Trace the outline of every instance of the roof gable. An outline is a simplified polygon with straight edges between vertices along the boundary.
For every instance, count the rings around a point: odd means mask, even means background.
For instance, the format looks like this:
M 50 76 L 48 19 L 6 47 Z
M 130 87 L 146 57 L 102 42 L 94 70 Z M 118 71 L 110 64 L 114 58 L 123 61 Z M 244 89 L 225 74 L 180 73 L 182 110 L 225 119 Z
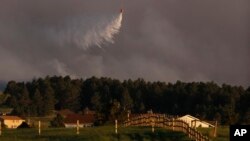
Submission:
M 214 127 L 215 126 L 205 121 L 200 121 L 201 123 L 209 125 L 210 127 Z
M 201 120 L 197 118 L 190 115 L 186 115 L 178 118 L 182 118 L 186 117 L 190 118 L 194 120 Z
M 17 116 L 0 116 L 0 119 L 7 120 L 25 120 Z
M 64 122 L 64 123 L 69 124 L 75 124 L 77 123 L 77 119 L 78 120 L 80 124 L 87 123 L 93 123 L 95 119 L 94 115 L 91 114 L 87 115 L 73 114 L 68 115 L 65 119 Z
M 186 118 L 187 117 L 192 119 L 193 122 L 195 120 L 200 122 L 201 123 L 209 125 L 209 126 L 213 127 L 215 126 L 205 121 L 199 119 L 190 115 L 186 115 L 181 117 L 180 117 L 177 119 Z

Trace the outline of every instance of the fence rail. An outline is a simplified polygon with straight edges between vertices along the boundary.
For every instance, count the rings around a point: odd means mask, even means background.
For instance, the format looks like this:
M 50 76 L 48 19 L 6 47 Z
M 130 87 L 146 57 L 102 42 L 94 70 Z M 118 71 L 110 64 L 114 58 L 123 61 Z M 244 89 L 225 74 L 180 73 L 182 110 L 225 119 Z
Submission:
M 128 118 L 124 123 L 124 125 L 125 127 L 130 126 L 146 126 L 159 127 L 169 129 L 175 131 L 179 131 L 183 132 L 188 135 L 188 137 L 195 140 L 196 141 L 209 141 L 209 139 L 207 136 L 203 135 L 198 131 L 196 129 L 189 126 L 188 123 L 184 122 L 185 121 L 175 119 L 170 117 L 163 114 L 141 114 L 134 117 Z

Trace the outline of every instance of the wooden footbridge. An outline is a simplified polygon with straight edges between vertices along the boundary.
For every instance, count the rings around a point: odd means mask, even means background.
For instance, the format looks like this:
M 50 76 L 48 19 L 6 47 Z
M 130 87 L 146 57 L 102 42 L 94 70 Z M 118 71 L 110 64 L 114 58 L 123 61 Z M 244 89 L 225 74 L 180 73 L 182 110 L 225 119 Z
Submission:
M 188 137 L 196 141 L 209 141 L 208 137 L 202 134 L 194 128 L 190 127 L 187 123 L 181 120 L 178 120 L 172 117 L 164 115 L 165 114 L 137 114 L 139 115 L 134 115 L 130 117 L 128 116 L 127 120 L 123 123 L 125 127 L 130 126 L 137 126 L 152 127 L 152 132 L 154 132 L 154 127 L 159 127 L 169 129 L 175 131 L 179 131 L 183 132 L 188 135 Z

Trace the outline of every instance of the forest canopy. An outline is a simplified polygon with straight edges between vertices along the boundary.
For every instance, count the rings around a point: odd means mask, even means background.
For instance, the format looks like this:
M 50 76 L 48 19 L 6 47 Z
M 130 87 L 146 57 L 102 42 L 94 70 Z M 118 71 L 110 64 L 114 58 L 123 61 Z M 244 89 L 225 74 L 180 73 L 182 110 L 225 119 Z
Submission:
M 105 77 L 100 78 L 92 77 L 85 80 L 81 79 L 72 79 L 68 76 L 52 76 L 54 77 L 46 76 L 48 77 L 35 79 L 29 82 L 21 82 L 9 81 L 1 97 L 8 96 L 5 100 L 0 103 L 0 107 L 9 107 L 14 109 L 12 113 L 22 116 L 45 116 L 49 115 L 55 110 L 69 109 L 73 111 L 78 112 L 85 108 L 88 108 L 96 111 L 98 117 L 105 121 L 112 120 L 115 118 L 122 118 L 129 110 L 133 113 L 144 113 L 149 110 L 151 110 L 156 113 L 162 113 L 172 115 L 179 115 L 190 114 L 206 120 L 216 120 L 222 124 L 250 124 L 250 87 L 246 89 L 241 86 L 233 86 L 225 84 L 219 85 L 213 82 L 192 82 L 188 83 L 179 81 L 175 83 L 155 82 L 147 82 L 143 79 L 131 80 L 126 80 L 122 81 Z

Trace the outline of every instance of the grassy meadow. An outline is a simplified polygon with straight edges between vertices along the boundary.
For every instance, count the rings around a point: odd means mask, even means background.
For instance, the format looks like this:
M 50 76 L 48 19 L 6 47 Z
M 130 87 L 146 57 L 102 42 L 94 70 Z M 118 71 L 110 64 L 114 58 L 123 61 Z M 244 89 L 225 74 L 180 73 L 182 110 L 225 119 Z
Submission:
M 3 129 L 2 134 L 0 137 L 0 141 L 86 141 L 144 141 L 191 141 L 184 133 L 178 132 L 173 132 L 173 131 L 161 128 L 156 128 L 154 133 L 152 133 L 151 128 L 147 127 L 122 127 L 118 128 L 118 134 L 115 134 L 114 126 L 109 125 L 97 127 L 83 128 L 80 129 L 80 133 L 78 136 L 76 133 L 76 129 L 56 128 L 48 128 L 49 118 L 40 119 L 32 118 L 30 122 L 35 123 L 35 127 L 37 127 L 38 120 L 41 120 L 43 124 L 42 123 L 41 135 L 38 135 L 38 128 L 22 129 Z M 213 129 L 199 128 L 197 129 L 203 134 L 208 136 L 213 141 L 229 141 L 229 126 L 219 126 L 217 132 L 217 137 L 213 138 Z
M 229 141 L 229 126 L 219 126 L 217 129 L 217 136 L 215 137 L 213 137 L 213 129 L 211 128 L 198 128 L 198 132 L 199 131 L 203 134 L 207 136 L 213 141 Z
M 121 127 L 118 131 L 120 133 L 116 134 L 115 134 L 113 126 L 101 126 L 103 127 L 82 128 L 79 135 L 76 135 L 76 129 L 54 128 L 46 128 L 41 130 L 41 134 L 39 137 L 38 132 L 38 130 L 34 128 L 28 129 L 21 129 L 9 130 L 5 129 L 0 137 L 0 141 L 86 141 L 141 141 L 190 141 L 190 139 L 184 134 L 180 132 L 176 132 L 170 131 L 165 129 L 157 128 L 154 133 L 151 132 L 151 128 L 143 127 L 129 127 L 125 128 Z

